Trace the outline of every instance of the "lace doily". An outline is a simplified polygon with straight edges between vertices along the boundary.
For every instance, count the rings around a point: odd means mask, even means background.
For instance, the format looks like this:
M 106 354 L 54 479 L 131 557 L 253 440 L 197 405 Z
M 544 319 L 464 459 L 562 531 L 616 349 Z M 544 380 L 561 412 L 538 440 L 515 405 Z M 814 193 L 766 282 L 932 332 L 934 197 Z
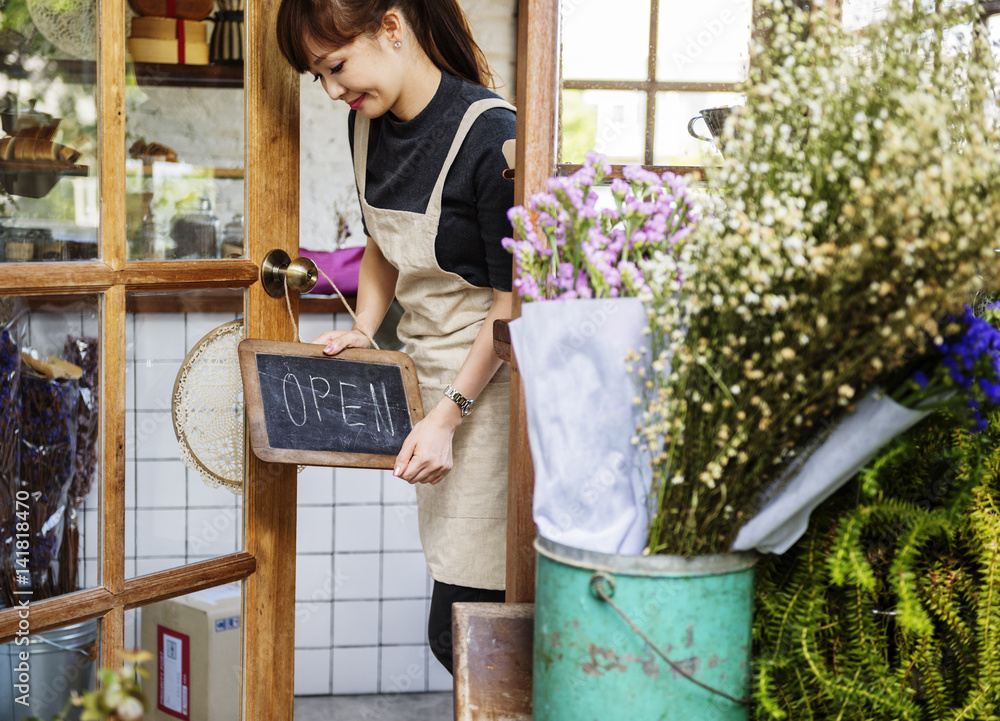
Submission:
M 96 54 L 97 0 L 27 0 L 26 4 L 33 23 L 41 34 L 54 46 L 67 55 L 80 59 L 95 60 Z M 125 35 L 127 36 L 131 21 L 135 14 L 126 3 L 125 8 Z
M 185 359 L 175 381 L 172 404 L 174 429 L 179 443 L 181 459 L 190 469 L 198 471 L 206 484 L 216 487 L 223 486 L 237 495 L 242 494 L 244 471 L 244 409 L 243 388 L 237 346 L 244 336 L 242 320 L 235 320 L 218 327 L 207 334 L 194 346 Z

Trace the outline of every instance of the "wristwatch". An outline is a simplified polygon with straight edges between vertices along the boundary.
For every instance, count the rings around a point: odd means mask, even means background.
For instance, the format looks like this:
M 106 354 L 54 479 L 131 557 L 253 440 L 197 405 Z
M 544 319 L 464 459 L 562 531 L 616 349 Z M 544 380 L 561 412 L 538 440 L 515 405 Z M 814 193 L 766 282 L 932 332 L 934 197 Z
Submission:
M 467 416 L 473 411 L 474 400 L 467 399 L 450 385 L 448 385 L 444 392 L 444 395 L 456 403 L 461 410 L 463 417 Z

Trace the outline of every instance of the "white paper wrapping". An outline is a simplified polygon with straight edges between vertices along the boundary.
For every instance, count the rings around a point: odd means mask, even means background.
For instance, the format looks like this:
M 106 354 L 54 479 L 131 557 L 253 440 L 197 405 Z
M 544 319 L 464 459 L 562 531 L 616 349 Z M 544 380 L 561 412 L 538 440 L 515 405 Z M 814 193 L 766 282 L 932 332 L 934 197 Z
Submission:
M 857 473 L 886 443 L 925 417 L 930 411 L 915 411 L 900 405 L 878 392 L 872 391 L 857 403 L 855 413 L 842 419 L 819 446 L 786 472 L 785 477 L 791 476 L 787 483 L 777 482 L 778 492 L 739 532 L 731 548 L 736 551 L 751 550 L 781 554 L 806 532 L 811 512 Z
M 632 442 L 641 411 L 632 403 L 637 394 L 637 379 L 626 369 L 626 354 L 647 344 L 643 331 L 649 323 L 642 302 L 634 298 L 617 299 L 548 301 L 524 304 L 521 317 L 509 323 L 511 339 L 523 382 L 530 444 L 535 474 L 533 516 L 541 537 L 572 547 L 611 554 L 638 555 L 646 545 L 648 521 L 647 504 L 651 482 L 651 466 Z

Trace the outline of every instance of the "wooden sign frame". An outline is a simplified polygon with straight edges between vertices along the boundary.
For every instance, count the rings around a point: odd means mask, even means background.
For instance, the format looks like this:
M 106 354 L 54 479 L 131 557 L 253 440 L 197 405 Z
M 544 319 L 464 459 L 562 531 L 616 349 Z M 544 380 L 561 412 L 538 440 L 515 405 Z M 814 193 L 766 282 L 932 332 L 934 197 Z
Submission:
M 324 466 L 388 469 L 394 468 L 395 455 L 309 450 L 271 447 L 266 426 L 262 395 L 258 373 L 257 354 L 266 354 L 324 359 L 329 362 L 356 361 L 399 366 L 412 427 L 424 417 L 422 402 L 414 363 L 408 355 L 398 351 L 349 348 L 334 356 L 325 355 L 321 344 L 280 342 L 257 339 L 245 339 L 239 343 L 238 350 L 244 389 L 244 398 L 252 450 L 257 457 L 266 462 Z

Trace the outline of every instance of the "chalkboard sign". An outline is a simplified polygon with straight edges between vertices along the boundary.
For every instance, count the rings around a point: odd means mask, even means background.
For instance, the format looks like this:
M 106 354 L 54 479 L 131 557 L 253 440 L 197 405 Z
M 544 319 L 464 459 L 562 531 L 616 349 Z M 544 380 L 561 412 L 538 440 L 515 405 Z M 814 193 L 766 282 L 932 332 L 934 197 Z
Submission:
M 325 356 L 321 345 L 247 339 L 238 346 L 252 450 L 263 461 L 311 465 L 391 469 L 405 437 L 424 414 L 412 358 L 402 352 L 347 349 L 335 357 Z

